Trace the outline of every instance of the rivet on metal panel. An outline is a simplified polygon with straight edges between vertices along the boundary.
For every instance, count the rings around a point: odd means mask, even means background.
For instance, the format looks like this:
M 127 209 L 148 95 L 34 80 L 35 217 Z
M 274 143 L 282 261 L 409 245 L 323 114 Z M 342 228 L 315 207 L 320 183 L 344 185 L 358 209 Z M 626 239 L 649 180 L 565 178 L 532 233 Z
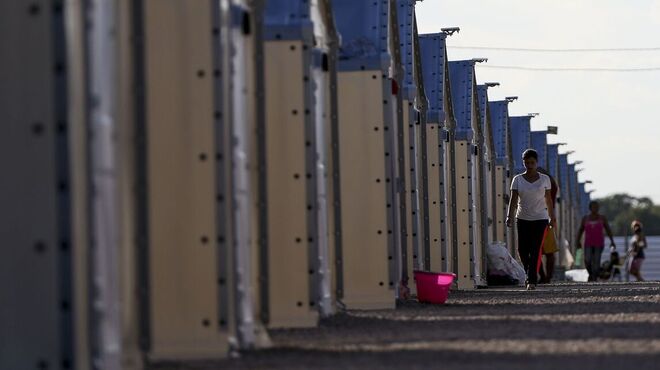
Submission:
M 40 136 L 44 133 L 45 129 L 43 123 L 39 122 L 37 122 L 32 125 L 32 131 L 35 136 Z
M 34 246 L 35 251 L 39 254 L 41 254 L 45 252 L 46 248 L 46 244 L 42 241 L 37 241 Z

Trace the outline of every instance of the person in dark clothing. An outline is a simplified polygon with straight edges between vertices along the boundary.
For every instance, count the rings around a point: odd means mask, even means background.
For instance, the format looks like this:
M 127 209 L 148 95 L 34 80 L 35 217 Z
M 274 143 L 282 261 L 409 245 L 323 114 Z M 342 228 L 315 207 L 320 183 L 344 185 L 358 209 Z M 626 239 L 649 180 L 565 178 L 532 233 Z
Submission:
M 555 263 L 556 265 L 555 255 L 556 251 L 550 251 L 546 252 L 545 247 L 543 251 L 543 256 L 545 256 L 545 267 L 541 266 L 539 273 L 540 277 L 541 283 L 550 283 L 553 277 L 554 273 Z M 553 209 L 556 209 L 556 201 L 559 188 L 556 182 L 552 176 L 542 167 L 538 167 L 537 171 L 548 176 L 551 182 L 551 196 L 553 205 Z
M 632 256 L 632 262 L 629 271 L 632 275 L 636 277 L 637 281 L 644 281 L 641 274 L 641 267 L 645 257 L 644 249 L 647 247 L 646 238 L 642 228 L 642 223 L 638 221 L 634 221 L 631 225 L 634 233 L 631 242 L 629 252 Z
M 577 248 L 582 248 L 580 241 L 582 234 L 585 233 L 584 248 L 585 263 L 589 276 L 588 281 L 597 281 L 600 274 L 601 260 L 601 256 L 605 245 L 604 232 L 609 236 L 612 250 L 616 250 L 612 232 L 607 219 L 604 215 L 599 214 L 599 205 L 597 201 L 591 201 L 589 205 L 590 213 L 583 217 L 578 232 L 576 240 Z

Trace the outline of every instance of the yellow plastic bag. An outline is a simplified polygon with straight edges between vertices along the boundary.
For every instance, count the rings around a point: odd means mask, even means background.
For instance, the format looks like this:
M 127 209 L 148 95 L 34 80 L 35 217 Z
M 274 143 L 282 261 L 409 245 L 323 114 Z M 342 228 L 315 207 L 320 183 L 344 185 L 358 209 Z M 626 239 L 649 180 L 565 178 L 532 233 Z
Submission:
M 559 250 L 556 237 L 553 228 L 549 226 L 547 231 L 546 229 L 545 237 L 543 243 L 543 254 L 551 254 L 556 252 Z

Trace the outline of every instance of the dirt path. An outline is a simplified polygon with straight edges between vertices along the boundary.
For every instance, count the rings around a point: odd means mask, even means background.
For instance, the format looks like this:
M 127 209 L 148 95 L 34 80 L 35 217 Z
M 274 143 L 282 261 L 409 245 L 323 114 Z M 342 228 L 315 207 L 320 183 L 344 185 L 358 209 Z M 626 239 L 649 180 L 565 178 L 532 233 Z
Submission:
M 562 369 L 660 369 L 660 283 L 629 284 L 554 284 L 529 292 L 517 289 L 487 289 L 470 292 L 453 292 L 445 305 L 437 306 L 406 302 L 396 310 L 380 311 L 349 311 L 322 322 L 319 328 L 299 330 L 280 330 L 271 332 L 274 349 L 243 353 L 240 358 L 211 363 L 179 364 L 160 364 L 151 368 L 161 370 L 188 369 L 494 369 Z

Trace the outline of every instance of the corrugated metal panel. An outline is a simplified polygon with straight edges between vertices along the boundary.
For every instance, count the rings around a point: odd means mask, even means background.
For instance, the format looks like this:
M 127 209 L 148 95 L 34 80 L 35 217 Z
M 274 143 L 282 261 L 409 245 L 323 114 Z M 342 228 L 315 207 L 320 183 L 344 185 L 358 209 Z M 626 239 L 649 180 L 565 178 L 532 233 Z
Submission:
M 538 152 L 538 166 L 548 170 L 547 155 L 547 131 L 532 131 L 530 134 L 530 147 L 534 149 Z
M 332 5 L 338 30 L 342 40 L 339 52 L 339 70 L 364 70 L 385 68 L 389 67 L 390 57 L 388 50 L 388 0 L 367 1 L 335 0 Z
M 469 139 L 475 134 L 473 131 L 472 113 L 474 101 L 473 101 L 475 82 L 474 61 L 451 61 L 449 64 L 449 75 L 451 83 L 451 90 L 454 115 L 456 119 L 456 135 L 458 138 L 465 137 Z
M 505 100 L 501 101 L 497 101 L 489 102 L 489 106 L 491 118 L 491 122 L 495 154 L 497 159 L 507 159 L 507 137 L 509 122 L 508 106 L 509 102 Z
M 404 99 L 413 100 L 416 88 L 414 74 L 414 48 L 413 44 L 414 32 L 414 24 L 415 20 L 414 15 L 414 10 L 415 0 L 396 0 L 399 34 L 399 43 L 401 55 L 401 61 L 404 71 L 402 86 Z
M 427 115 L 429 122 L 437 122 L 442 123 L 445 118 L 445 95 L 447 76 L 446 34 L 441 33 L 434 34 L 425 34 L 419 36 L 420 48 L 422 63 L 422 72 L 426 95 L 429 103 Z
M 530 125 L 531 117 L 527 116 L 516 116 L 514 117 L 510 117 L 510 122 L 512 146 L 512 150 L 513 170 L 514 174 L 525 172 L 524 164 L 522 160 L 522 152 L 530 147 Z
M 548 157 L 547 170 L 553 177 L 558 178 L 559 159 L 558 148 L 558 144 L 548 144 L 547 147 L 547 159 Z

